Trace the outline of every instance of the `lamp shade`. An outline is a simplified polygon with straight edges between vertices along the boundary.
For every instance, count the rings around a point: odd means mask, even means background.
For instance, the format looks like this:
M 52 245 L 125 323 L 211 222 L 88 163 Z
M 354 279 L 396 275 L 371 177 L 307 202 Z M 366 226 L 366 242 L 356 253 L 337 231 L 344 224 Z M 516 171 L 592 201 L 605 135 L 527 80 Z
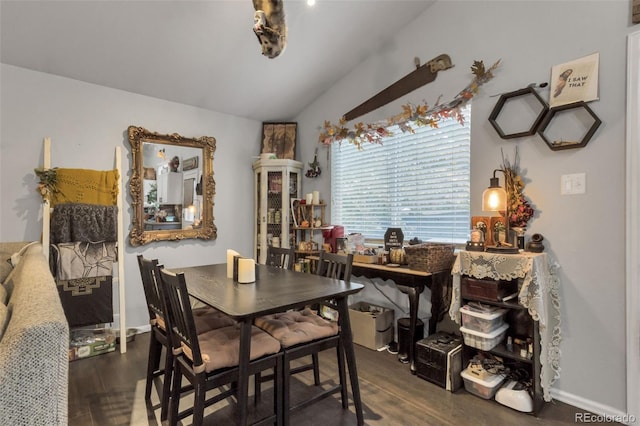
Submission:
M 507 203 L 507 195 L 505 190 L 499 184 L 499 179 L 495 177 L 490 179 L 490 185 L 483 193 L 483 203 L 482 207 L 483 211 L 506 211 Z

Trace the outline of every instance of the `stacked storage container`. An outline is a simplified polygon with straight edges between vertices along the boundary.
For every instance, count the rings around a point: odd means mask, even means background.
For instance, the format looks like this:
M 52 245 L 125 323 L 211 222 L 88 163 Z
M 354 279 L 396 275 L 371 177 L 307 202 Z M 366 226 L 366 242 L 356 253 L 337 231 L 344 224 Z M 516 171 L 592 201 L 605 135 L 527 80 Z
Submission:
M 465 344 L 481 350 L 491 350 L 503 340 L 509 326 L 504 321 L 504 316 L 508 310 L 495 307 L 476 304 L 470 304 L 462 307 L 460 311 L 462 318 L 462 325 L 460 329 L 464 339 Z
M 461 332 L 463 336 L 465 345 L 487 351 L 492 349 L 502 341 L 509 327 L 504 321 L 504 317 L 508 310 L 492 306 L 488 306 L 477 303 L 473 303 L 463 306 L 460 310 L 462 321 Z M 494 395 L 504 380 L 504 376 L 481 371 L 468 367 L 461 373 L 465 388 L 468 392 L 485 399 L 491 399 Z

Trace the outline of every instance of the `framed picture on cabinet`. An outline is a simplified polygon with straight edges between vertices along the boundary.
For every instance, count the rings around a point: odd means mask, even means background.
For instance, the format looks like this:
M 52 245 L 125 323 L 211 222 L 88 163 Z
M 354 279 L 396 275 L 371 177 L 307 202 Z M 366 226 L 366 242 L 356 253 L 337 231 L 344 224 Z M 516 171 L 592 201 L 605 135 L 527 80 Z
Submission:
M 490 217 L 490 239 L 488 245 L 496 245 L 500 242 L 507 242 L 506 231 L 506 219 L 500 215 L 495 217 Z
M 274 153 L 278 159 L 287 159 L 294 160 L 297 134 L 297 122 L 287 122 L 285 123 L 263 123 L 263 129 L 261 149 L 261 153 Z
M 477 229 L 481 231 L 483 239 L 481 240 L 487 244 L 491 246 L 492 242 L 490 238 L 491 235 L 490 230 L 491 218 L 483 216 L 473 216 L 471 220 L 471 229 Z

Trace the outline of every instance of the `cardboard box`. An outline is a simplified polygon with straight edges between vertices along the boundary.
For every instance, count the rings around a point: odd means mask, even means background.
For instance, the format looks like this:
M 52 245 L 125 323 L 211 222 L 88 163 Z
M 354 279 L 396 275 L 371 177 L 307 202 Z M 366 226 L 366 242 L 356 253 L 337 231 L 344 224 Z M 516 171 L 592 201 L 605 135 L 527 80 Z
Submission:
M 108 330 L 73 330 L 71 333 L 70 345 L 68 353 L 69 357 L 69 361 L 91 357 L 115 351 L 116 343 L 116 334 Z
M 394 339 L 394 330 L 393 326 L 394 320 L 394 310 L 369 304 L 365 302 L 359 302 L 349 307 L 349 315 L 353 337 L 353 342 L 370 349 L 376 350 L 385 346 Z

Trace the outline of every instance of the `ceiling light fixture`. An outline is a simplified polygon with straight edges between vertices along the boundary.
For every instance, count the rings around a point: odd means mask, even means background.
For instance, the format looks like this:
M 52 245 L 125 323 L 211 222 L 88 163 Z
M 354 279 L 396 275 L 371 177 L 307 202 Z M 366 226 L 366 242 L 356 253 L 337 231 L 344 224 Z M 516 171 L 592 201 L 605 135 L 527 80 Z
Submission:
M 314 6 L 316 2 L 316 0 L 307 0 L 307 5 L 310 6 Z

